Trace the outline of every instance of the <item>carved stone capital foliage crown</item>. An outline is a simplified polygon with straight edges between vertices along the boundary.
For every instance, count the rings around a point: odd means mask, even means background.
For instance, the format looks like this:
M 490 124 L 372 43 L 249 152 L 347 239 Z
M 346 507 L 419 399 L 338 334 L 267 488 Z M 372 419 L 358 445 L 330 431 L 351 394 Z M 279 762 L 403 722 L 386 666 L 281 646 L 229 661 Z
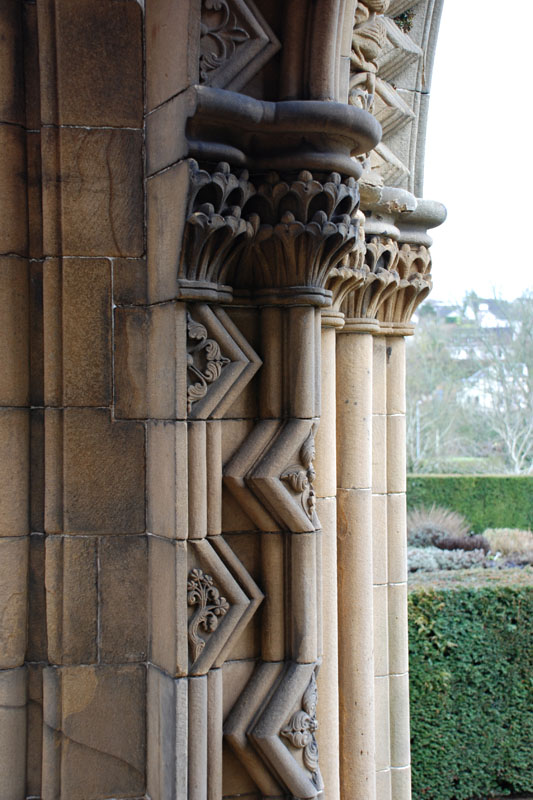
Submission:
M 226 162 L 221 163 L 212 171 L 200 168 L 196 162 L 190 160 L 190 193 L 179 270 L 180 289 L 194 300 L 206 295 L 229 300 L 233 289 L 260 297 L 275 292 L 281 300 L 299 295 L 302 301 L 320 305 L 330 304 L 331 292 L 325 288 L 328 279 L 358 244 L 360 219 L 357 215 L 359 196 L 357 184 L 353 177 L 343 178 L 336 172 L 319 177 L 306 170 L 292 176 L 282 176 L 275 172 L 250 176 L 247 169 L 234 173 Z

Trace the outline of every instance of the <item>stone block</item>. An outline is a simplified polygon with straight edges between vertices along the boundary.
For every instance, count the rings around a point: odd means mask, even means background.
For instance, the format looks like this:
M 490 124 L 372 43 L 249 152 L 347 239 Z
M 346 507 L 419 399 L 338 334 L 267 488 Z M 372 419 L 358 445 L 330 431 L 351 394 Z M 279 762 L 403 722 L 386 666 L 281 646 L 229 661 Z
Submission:
M 150 302 L 154 303 L 175 298 L 178 293 L 177 275 L 186 210 L 186 200 L 188 193 L 189 171 L 187 162 L 180 162 L 167 170 L 149 179 L 147 183 L 147 248 L 149 291 Z
M 374 670 L 376 676 L 380 676 L 387 675 L 389 671 L 389 637 L 388 614 L 388 587 L 384 585 L 373 586 L 373 616 L 374 638 Z
M 2 189 L 2 224 L 0 228 L 0 254 L 11 254 L 26 255 L 28 246 L 27 200 L 26 183 L 26 157 L 25 132 L 19 127 L 0 123 L 0 185 Z
M 45 579 L 45 538 L 43 534 L 33 533 L 30 537 L 28 590 L 28 638 L 27 657 L 28 661 L 42 662 L 47 660 L 46 602 Z
M 133 308 L 119 308 L 115 312 L 115 397 L 117 418 L 129 418 L 175 419 L 186 417 L 186 372 L 187 368 L 185 307 L 183 303 L 164 303 L 149 309 Z
M 147 540 L 145 536 L 108 536 L 100 538 L 99 545 L 100 645 L 99 649 L 101 661 L 108 663 L 115 662 L 125 663 L 147 660 L 147 635 L 148 565 Z
M 2 511 L 0 518 L 0 536 L 18 536 L 27 534 L 29 530 L 29 470 L 30 466 L 29 451 L 30 418 L 28 409 L 0 409 L 0 507 Z
M 391 674 L 400 674 L 408 672 L 408 626 L 407 583 L 393 584 L 388 587 L 389 656 L 389 670 Z
M 97 542 L 95 537 L 77 537 L 47 536 L 46 541 L 45 573 L 48 656 L 51 663 L 62 664 L 94 663 L 97 659 L 98 651 L 97 643 L 98 631 L 98 577 Z
M 112 357 L 111 348 L 111 268 L 108 260 L 76 259 L 47 259 L 44 265 L 44 294 L 47 301 L 45 310 L 44 323 L 45 379 L 46 403 L 73 406 L 103 406 L 111 404 Z
M 22 800 L 26 795 L 26 723 L 27 673 L 25 666 L 18 669 L 0 670 L 0 797 L 10 800 Z
M 402 494 L 392 494 L 387 497 L 388 559 L 388 567 L 389 581 L 393 583 L 407 582 L 407 553 L 406 496 Z
M 66 800 L 101 800 L 112 797 L 139 797 L 144 794 L 145 780 L 145 667 L 140 665 L 114 666 L 116 665 L 45 668 L 43 683 L 43 773 L 42 796 Z
M 45 415 L 45 435 L 46 449 L 45 526 L 48 533 L 108 534 L 113 533 L 141 533 L 145 531 L 144 512 L 145 481 L 144 472 L 144 426 L 136 422 L 112 421 L 109 412 L 103 409 L 67 409 L 63 411 L 48 409 Z
M 187 797 L 187 728 L 188 682 L 187 678 L 173 679 L 166 675 L 153 666 L 149 664 L 147 679 L 147 791 L 152 800 L 168 800 L 175 797 Z
M 187 546 L 185 542 L 165 540 L 151 535 L 149 539 L 150 635 L 150 661 L 172 676 L 185 676 L 188 672 L 188 621 L 183 611 L 187 608 Z
M 113 300 L 116 305 L 127 305 L 148 304 L 148 277 L 146 259 L 113 259 L 113 288 L 114 296 Z
M 23 69 L 23 47 L 21 3 L 16 0 L 4 0 L 0 9 L 0 41 L 2 45 L 0 52 L 0 122 L 7 122 L 23 124 L 25 117 Z
M 147 106 L 150 111 L 189 86 L 198 82 L 198 75 L 200 28 L 200 4 L 194 0 L 183 2 L 179 0 L 146 0 L 146 80 Z M 187 47 L 176 47 L 175 31 L 181 31 L 182 41 L 187 41 Z
M 405 380 L 406 382 L 405 341 L 403 337 L 387 337 L 387 414 L 405 414 L 406 407 Z
M 406 423 L 404 415 L 387 416 L 387 459 L 386 463 L 387 473 L 387 488 L 389 493 L 404 493 L 406 490 Z
M 386 495 L 373 495 L 372 500 L 372 542 L 373 564 L 373 584 L 383 584 L 387 583 L 387 501 L 388 499 Z
M 375 762 L 377 770 L 382 770 L 390 768 L 390 725 L 389 714 L 390 710 L 389 697 L 389 676 L 375 677 L 374 688 L 375 712 L 375 729 L 376 733 L 375 738 L 376 745 Z
M 373 345 L 372 406 L 373 414 L 385 414 L 387 409 L 387 341 L 385 337 L 376 335 L 373 339 Z
M 380 800 L 391 800 L 392 796 L 391 791 L 391 769 L 384 769 L 376 772 L 376 797 Z
M 392 797 L 396 800 L 411 800 L 412 796 L 411 789 L 411 768 L 408 766 L 405 767 L 393 768 L 391 770 L 391 783 Z
M 28 404 L 29 396 L 29 272 L 27 260 L 11 257 L 1 257 L 0 262 L 0 302 L 1 314 L 0 337 L 0 362 L 2 366 L 0 373 L 0 406 L 23 406 Z
M 103 3 L 98 0 L 64 0 L 54 3 L 55 43 L 45 38 L 40 45 L 45 50 L 44 59 L 56 57 L 57 72 L 44 68 L 43 73 L 43 122 L 51 124 L 95 126 L 140 127 L 142 122 L 143 103 L 142 94 L 142 12 L 138 4 L 123 0 Z
M 187 466 L 187 422 L 151 421 L 147 425 L 147 528 L 152 533 L 170 538 L 186 539 L 188 534 L 188 506 L 187 489 L 188 485 Z
M 19 666 L 24 663 L 27 640 L 27 595 L 29 538 L 24 537 L 0 538 L 0 669 L 6 669 Z
M 390 726 L 391 748 L 391 767 L 404 767 L 410 765 L 410 738 L 409 715 L 409 675 L 405 673 L 401 675 L 390 675 Z
M 337 336 L 337 443 L 337 460 L 338 486 L 345 488 L 365 489 L 371 486 L 372 446 L 372 350 L 373 346 L 371 334 L 354 334 L 349 333 Z M 357 442 L 357 447 L 347 447 L 342 445 L 346 442 Z
M 43 227 L 44 251 L 46 255 L 102 256 L 139 257 L 143 252 L 142 135 L 141 131 L 120 129 L 92 130 L 77 128 L 44 128 L 42 132 L 43 179 Z
M 111 400 L 111 378 L 112 368 L 111 345 L 111 273 L 109 262 L 104 260 L 85 260 L 64 259 L 62 263 L 63 270 L 62 279 L 63 359 L 63 405 L 98 406 L 110 405 Z
M 372 415 L 372 489 L 374 494 L 384 494 L 387 490 L 387 417 L 384 415 Z
M 194 109 L 194 97 L 189 96 L 189 93 L 183 93 L 176 96 L 152 112 L 146 119 L 146 138 L 147 174 L 151 175 L 177 162 L 187 155 L 189 147 L 185 133 L 187 119 L 192 113 Z

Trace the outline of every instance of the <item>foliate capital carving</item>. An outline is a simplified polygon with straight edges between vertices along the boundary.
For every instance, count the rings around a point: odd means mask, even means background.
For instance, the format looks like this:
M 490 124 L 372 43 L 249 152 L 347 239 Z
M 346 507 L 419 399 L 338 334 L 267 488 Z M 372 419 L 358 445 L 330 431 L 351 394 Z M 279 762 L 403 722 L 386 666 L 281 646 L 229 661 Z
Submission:
M 354 217 L 357 224 L 357 239 L 354 247 L 338 266 L 332 267 L 327 275 L 326 287 L 332 294 L 332 311 L 339 311 L 345 297 L 350 293 L 361 287 L 365 282 L 368 272 L 365 260 L 366 248 L 364 227 L 365 217 L 359 209 Z
M 246 171 L 234 175 L 228 164 L 222 163 L 211 173 L 198 167 L 197 162 L 191 161 L 191 187 L 178 277 L 182 296 L 192 299 L 230 299 L 232 289 L 257 293 L 285 293 L 287 302 L 293 302 L 296 295 L 316 305 L 329 304 L 329 293 L 325 288 L 328 277 L 356 246 L 359 234 L 359 220 L 356 215 L 359 199 L 358 187 L 354 178 L 342 178 L 337 172 L 320 179 L 308 171 L 301 171 L 296 177 L 286 179 L 275 172 L 252 180 Z
M 397 266 L 399 281 L 395 291 L 381 306 L 378 313 L 379 321 L 386 323 L 409 323 L 416 309 L 432 289 L 431 258 L 428 248 L 423 245 L 413 245 L 405 243 L 399 248 Z
M 225 275 L 231 264 L 238 256 L 246 241 L 252 238 L 254 232 L 253 225 L 242 217 L 242 211 L 247 201 L 256 192 L 245 170 L 235 175 L 227 163 L 220 163 L 212 173 L 199 168 L 198 163 L 190 159 L 190 189 L 178 276 L 181 295 L 190 299 L 231 300 L 231 288 L 224 285 Z
M 398 258 L 398 245 L 393 239 L 387 236 L 372 236 L 366 245 L 365 260 L 366 275 L 363 282 L 347 295 L 340 308 L 348 319 L 373 320 L 377 319 L 379 308 L 395 290 L 399 282 L 399 276 L 396 270 Z

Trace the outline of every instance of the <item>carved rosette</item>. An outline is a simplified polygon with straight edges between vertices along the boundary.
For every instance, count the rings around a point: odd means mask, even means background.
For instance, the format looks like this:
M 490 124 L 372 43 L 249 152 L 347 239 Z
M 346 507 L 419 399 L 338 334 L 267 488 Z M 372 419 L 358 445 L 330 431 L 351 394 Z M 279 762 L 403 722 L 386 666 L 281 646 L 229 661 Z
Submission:
M 301 505 L 304 511 L 310 520 L 313 520 L 316 506 L 316 496 L 313 486 L 313 482 L 316 476 L 313 466 L 313 461 L 316 456 L 315 450 L 314 431 L 312 430 L 302 446 L 299 455 L 301 463 L 291 466 L 281 474 L 280 478 L 287 483 L 295 494 L 299 496 Z
M 187 331 L 189 343 L 187 357 L 187 367 L 190 378 L 187 390 L 187 404 L 188 412 L 191 412 L 194 403 L 206 396 L 210 384 L 217 380 L 220 376 L 224 367 L 230 363 L 230 359 L 223 356 L 218 343 L 213 339 L 208 338 L 206 327 L 198 322 L 197 323 L 188 312 L 187 317 Z
M 281 735 L 295 748 L 303 750 L 303 761 L 306 768 L 312 773 L 314 782 L 317 783 L 317 775 L 319 767 L 318 750 L 315 733 L 318 728 L 318 722 L 316 718 L 316 711 L 318 696 L 315 673 L 312 673 L 311 679 L 302 699 L 302 708 L 294 713 L 289 722 L 281 731 Z
M 228 611 L 230 607 L 225 597 L 221 596 L 219 590 L 215 585 L 212 577 L 201 569 L 195 568 L 190 571 L 187 586 L 187 600 L 189 606 L 198 606 L 190 621 L 188 631 L 189 644 L 191 648 L 193 662 L 198 659 L 205 647 L 207 641 L 199 635 L 200 628 L 207 634 L 214 632 L 217 628 L 220 620 Z

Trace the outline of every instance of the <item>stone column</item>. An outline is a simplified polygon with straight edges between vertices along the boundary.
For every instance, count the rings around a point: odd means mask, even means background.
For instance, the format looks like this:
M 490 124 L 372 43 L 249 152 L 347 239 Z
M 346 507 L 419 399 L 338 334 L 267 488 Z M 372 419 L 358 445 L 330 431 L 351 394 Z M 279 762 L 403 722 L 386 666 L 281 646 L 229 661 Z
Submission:
M 336 329 L 344 325 L 344 318 L 341 312 L 329 309 L 322 312 L 321 381 L 322 408 L 321 419 L 316 438 L 316 463 L 317 477 L 315 487 L 317 498 L 317 509 L 322 529 L 322 551 L 321 555 L 322 569 L 321 613 L 323 622 L 323 638 L 320 656 L 322 661 L 317 682 L 319 699 L 317 712 L 320 725 L 317 734 L 323 776 L 328 798 L 334 799 L 340 797 L 339 768 L 339 711 L 337 577 L 337 514 L 336 504 L 337 486 L 336 463 Z
M 8 0 L 0 7 L 0 38 L 3 50 L 0 65 L 0 205 L 2 209 L 2 223 L 0 227 L 0 479 L 0 675 L 0 797 L 21 800 L 26 796 L 26 722 L 27 670 L 24 665 L 27 641 L 28 565 L 30 522 L 29 468 L 30 462 L 29 293 L 29 257 L 31 253 L 28 239 L 26 147 L 27 143 L 25 98 L 21 76 L 23 69 L 23 30 L 22 3 Z
M 375 749 L 372 562 L 372 331 L 378 324 L 348 316 L 344 327 L 339 333 L 337 340 L 337 483 L 339 650 L 339 713 L 341 756 L 341 797 L 345 800 L 355 797 L 376 798 L 374 756 Z
M 386 491 L 386 547 L 382 550 L 386 555 L 386 567 L 382 570 L 386 578 L 387 600 L 384 618 L 388 627 L 388 662 L 387 669 L 389 693 L 388 721 L 390 734 L 390 775 L 391 797 L 395 800 L 409 800 L 411 795 L 410 768 L 407 585 L 406 533 L 405 356 L 405 335 L 412 335 L 414 328 L 410 321 L 415 310 L 432 288 L 430 248 L 432 241 L 426 230 L 442 223 L 445 218 L 445 209 L 441 204 L 418 199 L 416 209 L 408 213 L 400 211 L 395 213 L 395 221 L 398 231 L 398 252 L 395 267 L 399 280 L 396 290 L 381 307 L 378 313 L 385 351 L 385 395 L 387 456 L 385 481 Z
M 364 216 L 358 212 L 358 237 L 356 247 L 350 258 L 350 266 L 345 265 L 331 271 L 326 286 L 332 293 L 332 307 L 322 310 L 321 383 L 322 411 L 320 424 L 316 438 L 316 478 L 317 509 L 322 528 L 322 570 L 321 607 L 323 638 L 321 653 L 321 667 L 317 681 L 319 692 L 318 712 L 320 725 L 317 736 L 323 767 L 323 775 L 328 797 L 340 797 L 340 757 L 338 609 L 337 508 L 337 480 L 336 335 L 344 326 L 344 314 L 339 310 L 342 302 L 348 293 L 363 283 L 365 276 L 363 268 L 364 252 Z

